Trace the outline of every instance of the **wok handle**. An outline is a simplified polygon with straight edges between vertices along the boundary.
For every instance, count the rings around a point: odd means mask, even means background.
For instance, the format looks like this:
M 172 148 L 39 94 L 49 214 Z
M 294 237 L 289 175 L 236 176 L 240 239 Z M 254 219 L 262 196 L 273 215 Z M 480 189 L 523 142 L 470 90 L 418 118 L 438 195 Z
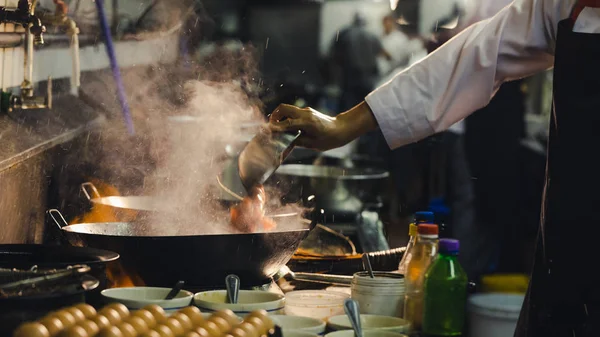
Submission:
M 51 209 L 47 211 L 48 214 L 52 219 L 58 227 L 58 228 L 62 230 L 63 226 L 64 227 L 69 225 L 59 210 L 55 209 Z M 60 218 L 60 222 L 58 219 L 56 218 Z
M 101 198 L 101 196 L 94 184 L 90 182 L 86 182 L 81 184 L 81 187 L 82 191 L 87 198 L 90 201 L 95 198 Z M 88 192 L 87 188 L 91 189 L 91 193 Z
M 350 285 L 353 278 L 353 276 L 339 275 L 320 274 L 316 273 L 312 273 L 295 272 L 293 275 L 293 279 L 297 281 L 313 282 L 340 285 Z

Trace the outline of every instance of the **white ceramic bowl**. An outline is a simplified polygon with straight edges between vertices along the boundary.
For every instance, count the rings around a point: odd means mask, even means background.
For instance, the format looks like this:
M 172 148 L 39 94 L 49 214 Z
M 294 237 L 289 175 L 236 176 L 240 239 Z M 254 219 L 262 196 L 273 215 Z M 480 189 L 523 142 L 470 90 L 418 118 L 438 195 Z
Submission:
M 363 337 L 409 337 L 406 335 L 395 332 L 383 330 L 364 330 L 363 333 Z M 354 330 L 339 330 L 326 334 L 325 337 L 354 337 Z
M 369 330 L 377 330 L 390 331 L 400 333 L 407 333 L 410 329 L 410 323 L 406 320 L 397 317 L 374 315 L 366 315 L 360 315 L 362 328 L 366 331 Z M 328 320 L 328 325 L 331 330 L 351 330 L 352 327 L 348 318 L 346 315 L 340 315 L 338 316 L 330 317 Z
M 318 335 L 310 332 L 298 330 L 282 330 L 282 333 L 283 337 L 318 337 Z M 393 336 L 396 337 L 398 336 Z
M 323 334 L 326 329 L 326 323 L 322 320 L 314 318 L 308 317 L 293 316 L 279 315 L 272 315 L 270 316 L 274 323 L 278 325 L 284 332 L 292 330 L 296 331 L 300 331 L 309 332 L 315 334 Z
M 170 288 L 152 287 L 129 287 L 127 288 L 116 288 L 106 289 L 101 292 L 101 294 L 106 302 L 118 302 L 124 304 L 130 310 L 138 310 L 150 304 L 155 304 L 161 306 L 167 314 L 173 313 L 182 308 L 191 305 L 193 298 L 193 293 L 183 290 L 180 291 L 174 299 L 168 300 L 164 299 L 171 290 Z
M 293 291 L 286 294 L 285 315 L 308 317 L 320 319 L 325 319 L 331 316 L 339 315 L 344 313 L 343 301 L 351 296 L 347 294 L 339 292 L 320 290 L 304 290 L 300 291 Z
M 283 295 L 265 291 L 257 290 L 240 290 L 237 304 L 233 304 L 227 303 L 227 295 L 225 290 L 216 290 L 197 293 L 194 296 L 194 305 L 198 307 L 202 312 L 212 312 L 224 309 L 231 309 L 237 316 L 242 317 L 251 312 L 257 310 L 264 310 L 271 314 L 282 314 L 285 304 L 285 298 Z

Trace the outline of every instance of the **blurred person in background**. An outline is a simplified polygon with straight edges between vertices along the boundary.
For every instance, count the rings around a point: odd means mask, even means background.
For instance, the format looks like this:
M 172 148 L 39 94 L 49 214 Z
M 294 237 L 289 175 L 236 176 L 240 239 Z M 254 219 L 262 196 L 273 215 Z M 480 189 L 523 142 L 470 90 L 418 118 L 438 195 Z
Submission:
M 331 59 L 338 82 L 341 88 L 341 95 L 339 108 L 343 110 L 349 109 L 360 102 L 368 93 L 374 89 L 379 78 L 378 63 L 378 58 L 382 57 L 388 61 L 392 60 L 392 56 L 385 50 L 379 37 L 366 29 L 367 21 L 362 13 L 356 12 L 351 25 L 337 33 L 333 41 L 331 51 Z M 360 138 L 358 144 L 358 152 L 373 157 L 380 157 L 385 151 L 385 141 L 376 133 L 371 133 Z
M 388 14 L 382 19 L 383 33 L 381 40 L 383 48 L 390 54 L 390 60 L 382 56 L 378 57 L 379 74 L 384 79 L 388 78 L 392 73 L 396 73 L 407 67 L 410 64 L 415 62 L 419 59 L 426 55 L 422 40 L 411 36 L 400 30 L 398 23 L 392 14 Z M 383 80 L 380 78 L 379 83 Z

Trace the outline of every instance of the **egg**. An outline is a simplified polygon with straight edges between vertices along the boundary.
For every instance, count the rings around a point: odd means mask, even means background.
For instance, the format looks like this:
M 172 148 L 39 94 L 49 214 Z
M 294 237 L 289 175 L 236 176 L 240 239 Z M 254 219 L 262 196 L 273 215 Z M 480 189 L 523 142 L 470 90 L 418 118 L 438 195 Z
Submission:
M 249 317 L 244 320 L 244 323 L 251 324 L 258 332 L 261 336 L 267 334 L 269 329 L 264 321 L 257 317 Z
M 149 327 L 145 320 L 137 316 L 131 316 L 127 318 L 124 321 L 130 324 L 135 328 L 138 333 L 142 333 L 148 331 Z
M 124 304 L 120 303 L 113 303 L 103 307 L 106 308 L 111 308 L 117 311 L 122 319 L 123 319 L 129 316 L 130 315 L 130 311 L 129 310 Z
M 224 333 L 230 330 L 232 326 L 231 325 L 231 324 L 221 317 L 216 316 L 212 315 L 208 320 L 216 324 L 221 332 Z
M 206 330 L 209 334 L 209 335 L 214 337 L 221 336 L 223 333 L 215 323 L 210 321 L 204 321 L 198 326 Z
M 191 331 L 187 332 L 187 333 L 182 336 L 184 337 L 202 337 L 199 334 L 193 331 Z
M 89 337 L 89 335 L 86 330 L 82 327 L 75 325 L 61 332 L 58 336 L 61 337 Z
M 135 317 L 139 317 L 143 319 L 147 324 L 149 328 L 153 328 L 157 323 L 156 319 L 150 311 L 144 309 L 140 309 L 133 312 L 131 315 Z
M 47 316 L 40 320 L 39 323 L 43 324 L 47 329 L 49 332 L 50 336 L 54 336 L 64 329 L 64 326 L 62 322 L 58 318 L 51 316 Z
M 251 324 L 247 322 L 244 322 L 240 324 L 236 327 L 238 328 L 245 331 L 248 337 L 259 337 L 264 333 L 259 332 L 258 329 Z
M 162 324 L 158 324 L 153 330 L 159 333 L 160 337 L 175 337 L 175 335 L 171 329 L 167 326 Z
M 220 310 L 214 313 L 211 317 L 220 317 L 226 320 L 232 326 L 239 323 L 240 321 L 239 317 L 235 315 L 236 314 L 232 311 L 227 309 L 225 310 Z
M 50 333 L 48 329 L 44 325 L 40 323 L 24 323 L 17 328 L 14 333 L 12 337 L 50 337 Z
M 254 317 L 255 317 L 261 320 L 267 329 L 267 331 L 274 328 L 276 326 L 275 325 L 265 310 L 258 310 L 250 313 L 246 318 L 247 319 Z
M 100 330 L 111 325 L 111 324 L 107 317 L 106 317 L 102 315 L 97 315 L 93 317 L 92 316 L 91 321 L 92 321 L 97 324 L 97 325 Z
M 121 322 L 122 318 L 118 311 L 112 308 L 105 307 L 99 311 L 98 314 L 106 317 L 109 321 L 111 325 L 115 325 Z
M 204 328 L 200 327 L 196 327 L 196 328 L 192 330 L 197 333 L 200 337 L 211 337 L 210 333 Z
M 97 324 L 93 321 L 89 319 L 88 319 L 78 323 L 78 327 L 79 326 L 85 329 L 89 336 L 94 336 L 98 333 L 100 329 Z
M 115 326 L 112 326 L 101 329 L 99 332 L 95 337 L 125 337 L 121 331 Z
M 239 328 L 235 328 L 228 334 L 231 335 L 233 337 L 249 337 L 244 330 L 243 330 Z
M 84 315 L 86 318 L 90 318 L 95 316 L 97 313 L 94 307 L 88 304 L 82 303 L 77 305 L 76 304 L 75 308 L 79 309 Z
M 152 314 L 155 318 L 157 322 L 163 322 L 167 317 L 167 316 L 164 310 L 161 306 L 155 304 L 151 304 L 141 308 L 148 311 L 152 313 Z
M 181 324 L 185 331 L 191 330 L 193 325 L 191 319 L 186 315 L 178 312 L 174 314 L 169 317 L 176 319 Z
M 76 322 L 75 318 L 70 312 L 63 310 L 61 310 L 53 314 L 50 314 L 54 317 L 55 317 L 61 321 L 63 325 L 63 328 L 68 328 L 75 324 Z
M 122 322 L 118 324 L 117 327 L 122 333 L 124 337 L 136 337 L 138 333 L 137 332 L 135 328 L 129 323 L 123 322 Z
M 161 337 L 161 336 L 158 332 L 153 330 L 150 330 L 145 332 L 140 335 L 137 336 L 139 337 Z
M 76 323 L 83 321 L 86 318 L 83 312 L 79 309 L 75 307 L 71 307 L 64 310 L 72 314 L 75 319 Z
M 192 322 L 193 326 L 197 326 L 204 321 L 204 318 L 200 310 L 196 307 L 192 306 L 188 306 L 179 310 L 178 312 L 186 315 Z
M 169 318 L 165 320 L 164 325 L 168 326 L 171 329 L 175 336 L 178 336 L 184 333 L 185 331 L 184 327 L 182 325 L 177 319 L 173 318 Z

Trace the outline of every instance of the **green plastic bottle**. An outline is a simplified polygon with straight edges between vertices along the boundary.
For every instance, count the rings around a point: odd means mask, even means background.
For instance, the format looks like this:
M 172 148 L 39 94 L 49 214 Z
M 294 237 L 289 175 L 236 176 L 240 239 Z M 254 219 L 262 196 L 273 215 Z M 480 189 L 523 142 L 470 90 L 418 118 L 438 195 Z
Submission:
M 424 297 L 423 320 L 422 331 L 425 336 L 458 336 L 462 335 L 465 321 L 465 314 L 467 294 L 468 278 L 457 259 L 459 248 L 459 241 L 451 239 L 439 239 L 439 254 L 426 273 L 424 283 Z

